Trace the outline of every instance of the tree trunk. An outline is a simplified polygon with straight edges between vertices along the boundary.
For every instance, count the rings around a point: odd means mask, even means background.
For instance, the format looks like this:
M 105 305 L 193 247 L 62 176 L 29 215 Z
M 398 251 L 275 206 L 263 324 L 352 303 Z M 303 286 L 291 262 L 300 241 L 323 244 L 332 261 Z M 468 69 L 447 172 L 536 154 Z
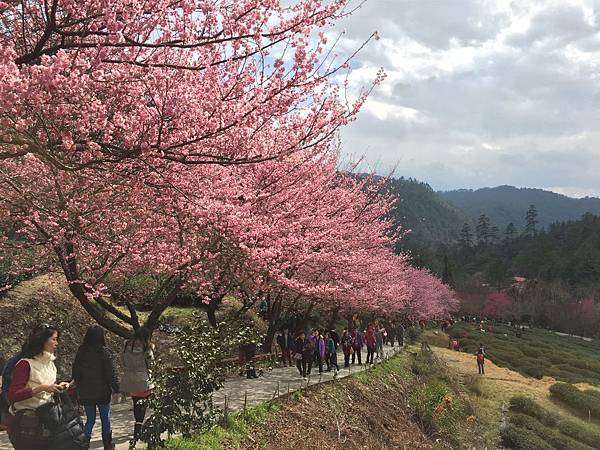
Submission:
M 208 320 L 210 325 L 215 328 L 218 326 L 218 322 L 216 316 L 217 305 L 212 303 L 212 300 L 211 302 L 208 306 L 207 311 L 206 310 Z
M 335 328 L 335 325 L 336 323 L 339 318 L 339 309 L 337 306 L 333 311 L 329 319 L 328 324 L 328 330 L 331 330 Z

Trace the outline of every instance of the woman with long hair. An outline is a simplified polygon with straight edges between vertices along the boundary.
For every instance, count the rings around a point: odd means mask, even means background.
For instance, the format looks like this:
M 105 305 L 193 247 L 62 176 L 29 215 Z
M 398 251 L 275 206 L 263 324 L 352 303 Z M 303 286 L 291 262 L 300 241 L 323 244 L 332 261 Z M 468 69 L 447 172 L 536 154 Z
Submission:
M 53 401 L 53 395 L 68 388 L 68 383 L 56 383 L 57 371 L 54 361 L 60 332 L 53 326 L 44 323 L 37 326 L 32 330 L 18 355 L 19 360 L 12 371 L 12 378 L 8 394 L 8 398 L 11 405 L 11 415 L 7 423 L 10 440 L 16 450 L 43 450 L 48 448 L 50 437 L 49 432 L 42 426 L 36 414 L 38 408 Z
M 112 355 L 106 346 L 104 327 L 93 325 L 87 329 L 83 342 L 76 355 L 72 370 L 73 378 L 75 382 L 80 402 L 84 407 L 87 419 L 85 424 L 84 431 L 89 441 L 96 419 L 96 408 L 100 414 L 103 446 L 105 450 L 114 450 L 115 446 L 112 440 L 112 434 L 110 418 L 110 406 L 111 394 L 119 392 L 119 384 Z
M 126 341 L 122 355 L 122 362 L 124 371 L 121 386 L 121 391 L 128 393 L 132 398 L 135 422 L 134 429 L 133 440 L 134 445 L 140 438 L 141 433 L 146 411 L 146 399 L 152 394 L 154 387 L 151 378 L 151 372 L 150 368 L 153 358 L 153 352 L 154 346 L 151 342 L 151 332 L 147 327 L 143 326 L 136 330 L 132 339 Z

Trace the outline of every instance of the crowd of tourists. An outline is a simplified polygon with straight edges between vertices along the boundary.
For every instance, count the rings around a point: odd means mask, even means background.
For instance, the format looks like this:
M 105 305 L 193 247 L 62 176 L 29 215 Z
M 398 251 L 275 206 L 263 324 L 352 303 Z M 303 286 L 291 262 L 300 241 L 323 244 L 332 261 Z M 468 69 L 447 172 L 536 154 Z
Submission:
M 100 417 L 103 446 L 105 450 L 115 449 L 111 427 L 111 399 L 114 394 L 125 393 L 132 398 L 135 422 L 132 439 L 133 446 L 140 439 L 146 411 L 146 400 L 153 392 L 149 366 L 153 356 L 153 347 L 150 331 L 144 327 L 138 328 L 133 337 L 124 343 L 121 358 L 123 372 L 119 378 L 113 356 L 106 346 L 104 329 L 94 324 L 88 328 L 74 360 L 71 379 L 62 381 L 57 380 L 57 370 L 54 362 L 60 334 L 57 328 L 45 323 L 37 326 L 30 333 L 18 354 L 4 362 L 2 373 L 2 388 L 0 399 L 3 426 L 7 429 L 9 438 L 15 450 L 71 450 L 88 448 L 98 411 Z M 81 420 L 77 403 L 85 410 L 86 418 L 85 425 Z
M 344 359 L 344 367 L 348 368 L 352 364 L 363 365 L 362 354 L 366 351 L 366 364 L 373 364 L 375 359 L 384 358 L 384 344 L 394 346 L 397 340 L 399 346 L 404 346 L 405 327 L 400 324 L 391 323 L 386 325 L 380 324 L 370 324 L 363 330 L 356 328 L 349 329 L 345 328 L 340 336 L 334 329 L 327 331 L 321 329 L 301 330 L 294 333 L 284 328 L 276 338 L 281 352 L 281 358 L 283 367 L 295 365 L 301 377 L 306 378 L 310 375 L 313 369 L 318 367 L 318 373 L 334 371 L 334 373 L 340 370 L 338 363 L 338 349 L 341 349 Z

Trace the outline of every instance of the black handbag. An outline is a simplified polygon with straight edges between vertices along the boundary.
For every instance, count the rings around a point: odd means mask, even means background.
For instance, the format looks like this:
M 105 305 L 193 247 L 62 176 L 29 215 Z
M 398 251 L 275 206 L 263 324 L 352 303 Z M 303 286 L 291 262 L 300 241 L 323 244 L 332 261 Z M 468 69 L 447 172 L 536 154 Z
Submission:
M 89 445 L 83 431 L 83 423 L 76 408 L 67 392 L 61 392 L 54 395 L 54 402 L 48 403 L 39 407 L 36 411 L 39 420 L 50 432 L 50 438 L 51 448 L 59 450 L 66 449 L 87 449 Z

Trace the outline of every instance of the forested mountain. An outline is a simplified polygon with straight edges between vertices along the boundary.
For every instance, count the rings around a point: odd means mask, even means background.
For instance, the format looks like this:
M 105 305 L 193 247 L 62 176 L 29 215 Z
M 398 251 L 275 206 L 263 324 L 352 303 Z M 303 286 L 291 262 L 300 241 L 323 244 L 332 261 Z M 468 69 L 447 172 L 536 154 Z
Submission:
M 600 199 L 587 197 L 580 199 L 571 198 L 563 195 L 541 189 L 523 188 L 517 188 L 510 186 L 500 186 L 493 188 L 486 188 L 475 190 L 459 190 L 442 192 L 438 193 L 441 197 L 473 219 L 477 220 L 480 215 L 484 214 L 490 219 L 491 223 L 502 229 L 511 222 L 521 231 L 525 226 L 526 211 L 531 204 L 535 205 L 538 213 L 537 219 L 539 228 L 545 228 L 553 223 L 579 219 L 585 213 L 600 215 Z

